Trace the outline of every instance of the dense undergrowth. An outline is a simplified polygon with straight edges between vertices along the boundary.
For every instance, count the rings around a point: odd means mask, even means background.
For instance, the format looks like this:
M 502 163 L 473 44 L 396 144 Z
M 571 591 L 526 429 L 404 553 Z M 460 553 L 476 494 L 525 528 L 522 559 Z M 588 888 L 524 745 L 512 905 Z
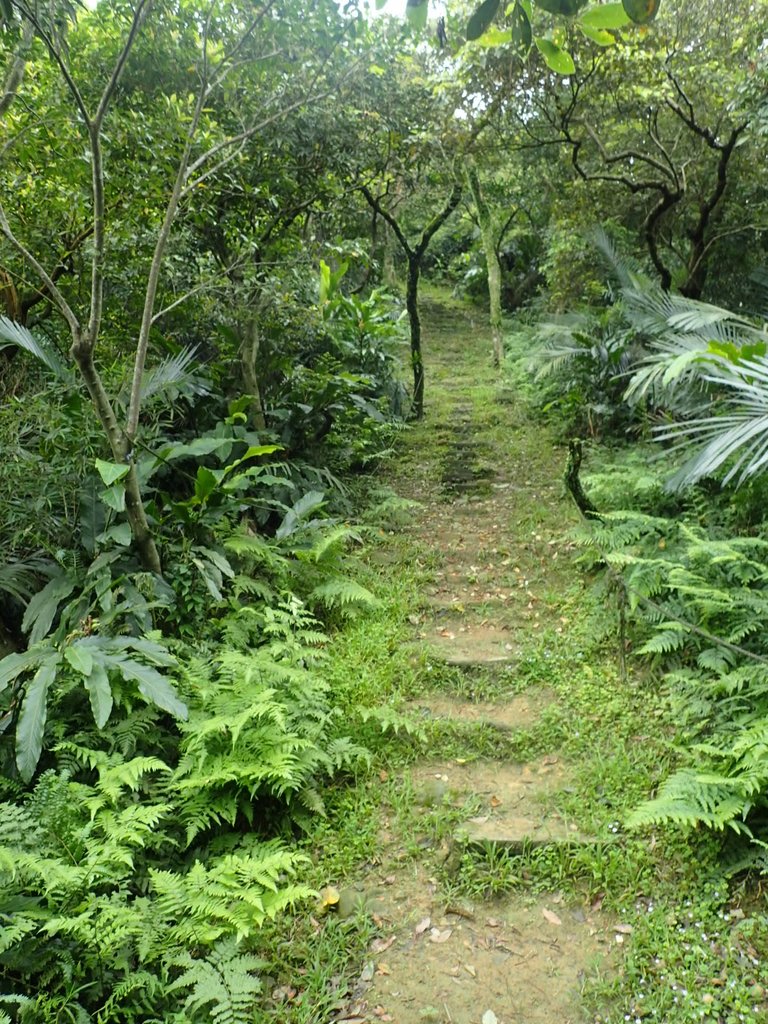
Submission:
M 279 459 L 275 438 L 248 435 L 235 407 L 206 437 L 165 444 L 163 474 L 181 465 L 176 504 L 186 526 L 181 541 L 166 541 L 177 585 L 171 594 L 137 572 L 118 536 L 119 516 L 106 520 L 92 558 L 49 559 L 41 578 L 48 581 L 19 623 L 30 645 L 0 663 L 6 685 L 2 835 L 2 1011 L 19 1021 L 321 1021 L 339 1009 L 376 927 L 368 916 L 323 914 L 316 894 L 324 885 L 348 882 L 377 857 L 382 815 L 395 824 L 406 861 L 444 843 L 473 807 L 418 808 L 401 769 L 420 756 L 528 759 L 557 748 L 575 768 L 574 784 L 554 798 L 557 809 L 606 841 L 580 850 L 469 851 L 437 870 L 444 898 L 552 892 L 604 908 L 632 927 L 632 942 L 620 977 L 591 976 L 585 992 L 595 1020 L 759 1021 L 765 1009 L 767 928 L 761 905 L 763 660 L 761 624 L 766 567 L 755 500 L 707 485 L 681 496 L 665 489 L 666 466 L 621 445 L 591 442 L 585 486 L 603 516 L 580 531 L 589 586 L 549 598 L 568 627 L 525 635 L 514 680 L 489 676 L 471 682 L 475 697 L 546 685 L 559 695 L 534 726 L 510 736 L 504 748 L 481 728 L 413 722 L 405 702 L 425 691 L 466 688 L 466 676 L 422 659 L 406 641 L 432 570 L 430 556 L 404 530 L 414 508 L 370 479 L 345 477 L 344 489 L 319 489 L 317 472 Z M 571 432 L 556 401 L 542 404 L 536 378 L 528 374 L 530 330 L 508 337 L 508 380 L 486 385 L 475 413 L 486 441 L 501 445 L 533 421 L 537 446 Z M 419 467 L 431 458 L 428 423 L 401 450 L 405 463 L 418 445 Z M 562 523 L 545 511 L 539 528 L 563 540 Z

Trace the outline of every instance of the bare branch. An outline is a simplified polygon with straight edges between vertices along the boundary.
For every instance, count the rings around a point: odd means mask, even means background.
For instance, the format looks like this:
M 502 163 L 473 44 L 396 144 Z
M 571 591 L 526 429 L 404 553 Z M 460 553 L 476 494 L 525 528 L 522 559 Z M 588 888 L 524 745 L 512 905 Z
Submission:
M 91 117 L 83 97 L 66 64 L 54 40 L 37 17 L 36 10 L 25 3 L 19 3 L 18 8 L 21 16 L 34 26 L 35 32 L 44 42 L 49 54 L 56 64 L 73 98 L 86 126 L 90 127 Z
M 8 221 L 4 208 L 0 204 L 0 231 L 38 276 L 43 283 L 49 296 L 67 322 L 74 340 L 80 337 L 81 328 L 78 319 L 52 278 L 32 253 L 14 234 Z
M 26 59 L 31 48 L 35 32 L 31 22 L 25 22 L 21 40 L 6 77 L 0 97 L 0 116 L 4 115 L 11 105 L 17 93 L 22 81 L 26 65 Z
M 138 34 L 155 0 L 139 0 L 134 11 L 130 29 L 113 69 L 110 78 L 103 91 L 96 111 L 93 117 L 94 126 L 100 128 L 122 74 L 125 66 Z

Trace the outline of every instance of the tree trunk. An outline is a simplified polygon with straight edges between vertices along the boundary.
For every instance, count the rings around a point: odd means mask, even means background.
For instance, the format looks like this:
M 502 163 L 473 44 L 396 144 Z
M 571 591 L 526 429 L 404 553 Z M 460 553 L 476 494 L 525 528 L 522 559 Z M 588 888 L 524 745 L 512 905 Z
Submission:
M 466 172 L 470 189 L 477 211 L 482 241 L 486 262 L 490 312 L 489 316 L 493 348 L 493 366 L 499 368 L 504 357 L 503 342 L 501 300 L 501 268 L 498 256 L 499 232 L 490 207 L 483 196 L 475 164 L 469 163 Z
M 243 380 L 246 392 L 252 396 L 251 409 L 251 421 L 255 429 L 261 431 L 266 429 L 266 424 L 257 368 L 258 358 L 260 347 L 260 339 L 258 323 L 255 317 L 245 327 L 241 336 L 240 354 Z
M 408 271 L 406 301 L 406 305 L 410 326 L 410 336 L 411 358 L 413 373 L 413 395 L 412 414 L 415 419 L 422 419 L 424 415 L 424 400 L 425 378 L 421 344 L 421 324 L 418 306 L 418 288 L 421 265 L 421 255 L 411 253 L 408 259 Z
M 126 514 L 141 563 L 146 570 L 160 575 L 162 570 L 159 553 L 146 516 L 134 459 L 129 440 L 121 429 L 93 359 L 93 344 L 81 335 L 72 346 L 71 353 L 80 370 L 101 424 L 107 436 L 115 463 L 129 464 L 129 471 L 124 479 L 125 487 Z
M 399 283 L 398 278 L 396 264 L 396 252 L 397 240 L 392 230 L 386 225 L 383 233 L 382 276 L 382 280 L 385 286 L 390 289 L 396 290 Z

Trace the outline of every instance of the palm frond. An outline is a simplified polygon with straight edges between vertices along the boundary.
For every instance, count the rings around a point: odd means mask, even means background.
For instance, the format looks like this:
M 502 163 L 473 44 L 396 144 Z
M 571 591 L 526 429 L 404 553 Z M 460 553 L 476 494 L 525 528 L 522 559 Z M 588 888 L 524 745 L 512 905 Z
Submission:
M 204 396 L 210 393 L 210 389 L 205 378 L 196 366 L 199 362 L 199 348 L 192 347 L 166 357 L 157 364 L 146 371 L 142 379 L 141 390 L 142 401 L 167 393 L 171 390 L 181 391 L 189 395 Z
M 765 471 L 768 461 L 768 358 L 756 358 L 736 364 L 723 360 L 712 361 L 704 379 L 728 390 L 731 396 L 724 402 L 714 403 L 711 414 L 679 422 L 663 428 L 657 432 L 658 439 L 674 441 L 676 450 L 687 450 L 694 444 L 697 449 L 669 482 L 670 489 L 679 490 L 717 472 L 731 462 L 723 481 L 741 485 L 750 477 Z
M 25 604 L 39 588 L 41 576 L 50 574 L 51 563 L 41 559 L 23 561 L 10 561 L 0 565 L 0 593 L 4 593 Z
M 71 379 L 71 372 L 64 362 L 56 349 L 47 339 L 35 337 L 27 328 L 5 316 L 0 316 L 0 350 L 10 347 L 15 347 L 27 352 L 36 358 L 55 374 L 58 379 L 65 381 Z
M 603 227 L 598 226 L 590 233 L 589 238 L 601 254 L 613 275 L 623 289 L 628 288 L 643 287 L 649 283 L 648 279 L 637 262 L 619 253 L 612 240 Z

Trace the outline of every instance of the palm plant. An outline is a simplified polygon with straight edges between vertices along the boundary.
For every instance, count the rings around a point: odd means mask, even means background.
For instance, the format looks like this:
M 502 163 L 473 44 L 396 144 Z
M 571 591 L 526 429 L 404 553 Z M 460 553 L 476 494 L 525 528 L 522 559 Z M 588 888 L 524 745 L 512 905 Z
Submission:
M 668 420 L 655 428 L 656 437 L 688 457 L 667 485 L 676 491 L 725 469 L 723 480 L 738 485 L 768 470 L 768 328 L 756 318 L 667 292 L 620 261 L 605 234 L 595 240 L 611 264 L 621 287 L 620 302 L 626 320 L 644 337 L 646 353 L 634 370 L 624 396 L 631 404 L 650 399 L 654 407 L 664 406 Z

